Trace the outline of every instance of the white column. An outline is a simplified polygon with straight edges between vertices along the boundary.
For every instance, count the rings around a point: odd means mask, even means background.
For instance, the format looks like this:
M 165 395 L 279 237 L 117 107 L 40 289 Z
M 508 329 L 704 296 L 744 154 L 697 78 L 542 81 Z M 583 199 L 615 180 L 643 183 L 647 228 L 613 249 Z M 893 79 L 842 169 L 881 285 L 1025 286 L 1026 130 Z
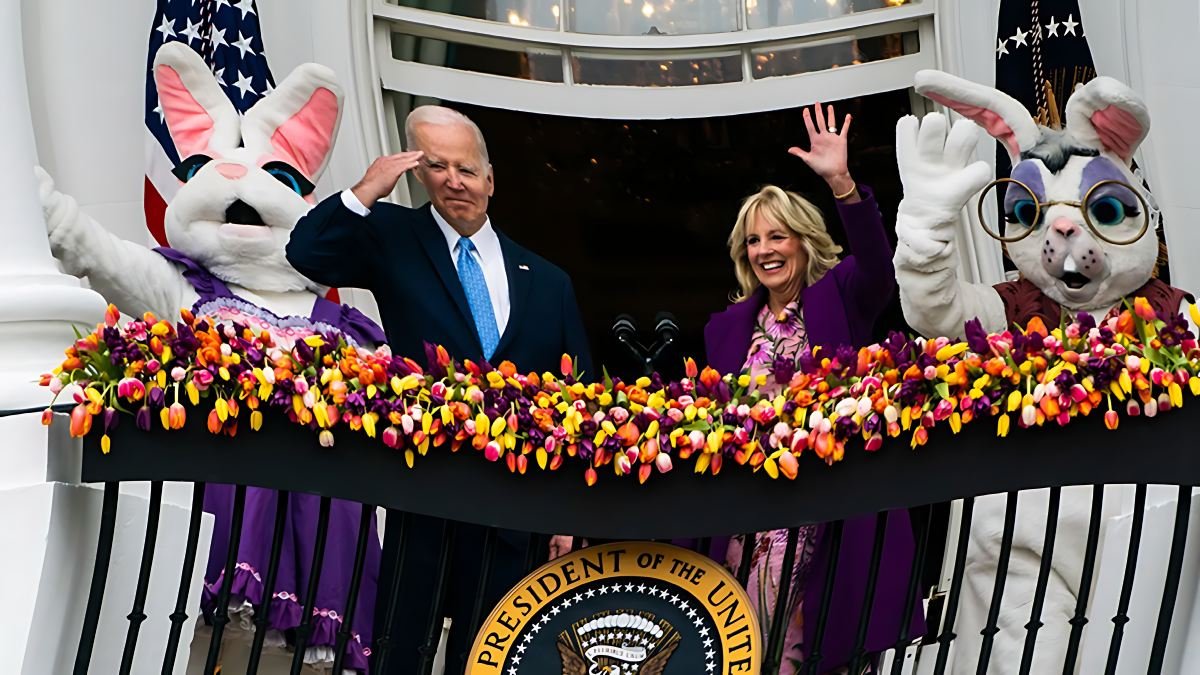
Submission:
M 37 161 L 29 104 L 21 31 L 20 0 L 0 0 L 0 92 L 0 148 L 0 221 L 0 410 L 35 406 L 45 402 L 49 393 L 35 384 L 38 376 L 61 361 L 63 349 L 70 344 L 72 324 L 88 329 L 103 316 L 104 300 L 97 294 L 81 287 L 78 280 L 59 272 L 49 250 L 33 169 Z

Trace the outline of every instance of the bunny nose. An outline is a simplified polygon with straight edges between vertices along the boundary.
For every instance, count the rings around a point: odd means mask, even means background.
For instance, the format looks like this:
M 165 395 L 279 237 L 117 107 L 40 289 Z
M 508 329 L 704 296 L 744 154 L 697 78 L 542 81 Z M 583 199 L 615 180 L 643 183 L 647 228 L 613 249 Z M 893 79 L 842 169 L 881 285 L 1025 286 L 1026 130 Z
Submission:
M 1066 217 L 1061 217 L 1054 220 L 1051 224 L 1051 229 L 1055 232 L 1059 234 L 1064 238 L 1068 239 L 1078 233 L 1080 228 L 1074 221 Z
M 215 167 L 218 172 L 227 179 L 236 180 L 241 178 L 246 175 L 247 171 L 245 167 L 237 164 L 229 163 L 221 163 Z

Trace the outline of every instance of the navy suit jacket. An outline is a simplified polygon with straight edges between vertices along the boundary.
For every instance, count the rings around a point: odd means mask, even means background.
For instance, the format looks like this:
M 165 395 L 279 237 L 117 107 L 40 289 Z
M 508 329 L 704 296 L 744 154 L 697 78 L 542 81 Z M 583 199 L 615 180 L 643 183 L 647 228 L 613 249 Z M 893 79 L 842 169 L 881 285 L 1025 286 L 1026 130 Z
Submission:
M 286 249 L 288 261 L 305 276 L 324 285 L 364 288 L 374 293 L 392 352 L 424 363 L 424 342 L 443 345 L 454 358 L 483 362 L 482 348 L 462 285 L 443 236 L 432 216 L 430 204 L 415 209 L 382 202 L 376 203 L 365 218 L 346 208 L 339 194 L 331 195 L 298 221 Z M 572 355 L 586 380 L 597 379 L 570 277 L 564 271 L 519 245 L 497 230 L 508 278 L 511 312 L 491 364 L 511 360 L 521 372 L 558 372 L 561 355 Z

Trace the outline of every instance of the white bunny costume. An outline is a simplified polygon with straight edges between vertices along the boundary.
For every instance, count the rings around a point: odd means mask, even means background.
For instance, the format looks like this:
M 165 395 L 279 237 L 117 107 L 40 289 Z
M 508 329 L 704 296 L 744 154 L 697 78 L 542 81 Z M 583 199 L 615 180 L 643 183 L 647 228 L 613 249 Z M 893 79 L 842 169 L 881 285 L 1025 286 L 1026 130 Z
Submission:
M 285 345 L 308 334 L 335 327 L 360 345 L 384 342 L 382 330 L 358 311 L 323 298 L 324 288 L 303 277 L 286 261 L 285 248 L 295 222 L 314 205 L 313 188 L 330 155 L 340 118 L 342 95 L 330 69 L 314 64 L 301 65 L 241 118 L 201 58 L 182 42 L 162 45 L 155 58 L 154 73 L 162 111 L 181 160 L 173 173 L 183 183 L 165 213 L 165 229 L 173 248 L 149 249 L 117 238 L 81 212 L 73 199 L 54 190 L 50 177 L 41 171 L 41 192 L 52 251 L 69 273 L 89 277 L 92 287 L 129 314 L 149 312 L 170 320 L 184 307 L 222 323 L 237 322 L 270 328 L 276 342 Z M 304 661 L 318 664 L 332 662 L 339 629 L 350 622 L 345 664 L 350 673 L 367 671 L 380 552 L 374 518 L 356 611 L 346 612 L 344 606 L 354 559 L 361 506 L 333 500 L 323 570 L 315 600 Z M 300 627 L 318 514 L 318 497 L 293 493 L 288 502 L 287 530 L 267 618 L 268 644 L 283 644 L 285 632 Z M 275 491 L 248 487 L 229 606 L 241 626 L 262 607 L 277 500 Z M 209 484 L 203 506 L 216 517 L 203 601 L 206 614 L 212 611 L 224 578 L 233 500 L 233 486 Z
M 998 91 L 935 71 L 921 71 L 916 78 L 916 91 L 966 116 L 947 131 L 946 117 L 938 113 L 901 119 L 897 127 L 897 155 L 905 195 L 898 209 L 895 263 L 905 319 L 925 336 L 962 337 L 966 320 L 978 318 L 988 332 L 998 332 L 1038 317 L 1050 326 L 1058 325 L 1062 313 L 1087 313 L 1102 323 L 1127 299 L 1144 295 L 1159 314 L 1177 314 L 1188 293 L 1151 278 L 1157 255 L 1157 240 L 1147 223 L 1146 201 L 1131 168 L 1132 156 L 1149 130 L 1149 114 L 1139 96 L 1112 78 L 1099 77 L 1076 89 L 1066 105 L 1064 130 L 1039 127 L 1021 103 Z M 977 140 L 976 123 L 1002 143 L 1014 167 L 1003 205 L 1004 214 L 1007 249 L 1023 278 L 994 286 L 968 283 L 957 277 L 953 233 L 961 212 L 992 179 L 986 162 L 972 162 Z M 1092 490 L 1065 487 L 1058 517 L 1058 531 L 1032 673 L 1061 673 L 1077 597 L 1090 595 L 1092 588 L 1080 588 L 1085 538 L 1089 523 Z M 1018 673 L 1044 544 L 1047 503 L 1045 491 L 1021 492 L 1012 554 L 988 673 Z M 956 639 L 955 673 L 976 673 L 981 637 L 992 598 L 1005 510 L 1004 496 L 990 496 L 976 501 Z

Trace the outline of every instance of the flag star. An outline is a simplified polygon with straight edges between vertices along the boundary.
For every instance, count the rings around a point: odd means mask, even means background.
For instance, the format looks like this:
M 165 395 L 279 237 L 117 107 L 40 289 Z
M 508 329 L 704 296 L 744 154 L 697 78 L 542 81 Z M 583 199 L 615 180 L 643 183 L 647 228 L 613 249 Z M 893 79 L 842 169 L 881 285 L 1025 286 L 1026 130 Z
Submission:
M 641 593 L 645 593 L 646 589 L 646 585 L 642 584 L 637 587 L 638 592 Z
M 518 671 L 515 667 L 511 667 L 507 670 L 508 675 L 517 675 Z
M 236 0 L 234 7 L 242 12 L 242 19 L 244 20 L 247 15 L 256 13 L 253 4 L 253 0 Z
M 659 594 L 662 599 L 666 599 L 668 598 L 670 594 L 668 590 L 664 589 Z
M 631 584 L 627 584 L 625 588 L 626 592 L 632 592 L 635 588 L 633 584 L 629 583 Z
M 245 58 L 247 53 L 248 52 L 253 53 L 253 48 L 250 44 L 252 38 L 248 35 L 244 35 L 238 40 L 232 43 L 232 46 L 238 48 L 241 58 Z
M 176 33 L 170 20 L 165 15 L 159 27 L 155 29 L 155 30 L 163 35 L 163 40 L 166 41 L 176 36 Z
M 161 122 L 165 122 L 165 115 L 162 106 L 160 102 L 153 110 L 153 112 L 157 113 Z
M 1052 15 L 1050 22 L 1046 26 L 1049 36 L 1058 36 L 1058 28 L 1061 24 L 1057 22 Z
M 523 654 L 526 650 L 527 648 L 525 644 L 522 644 L 517 646 L 517 650 L 518 652 Z
M 522 657 L 518 655 L 514 655 L 511 660 L 514 665 L 519 665 L 520 661 L 521 661 Z
M 216 6 L 214 9 L 214 15 L 218 11 L 223 7 L 229 7 L 229 0 L 216 0 Z
M 532 641 L 534 636 L 530 633 L 529 633 L 524 636 L 523 641 L 527 643 Z
M 225 38 L 223 30 L 217 28 L 214 25 L 211 30 L 208 38 L 212 46 L 214 53 L 218 48 L 228 46 L 228 42 Z
M 547 615 L 543 615 L 543 616 L 540 621 L 540 623 L 545 624 L 549 623 L 551 621 L 551 617 Z
M 191 42 L 200 40 L 200 28 L 201 26 L 200 22 L 193 23 L 190 19 L 186 19 L 187 27 L 180 33 L 187 37 L 187 41 L 190 45 Z
M 577 604 L 582 601 L 583 597 L 581 594 L 577 593 L 574 597 L 573 595 L 573 601 Z M 592 596 L 587 596 L 590 597 Z
M 706 664 L 706 670 L 710 672 L 714 670 L 715 666 L 713 662 L 709 662 L 707 663 Z
M 541 624 L 534 624 L 531 629 L 534 634 L 540 632 L 541 628 Z
M 596 591 L 593 589 L 589 589 L 586 593 L 586 597 L 590 599 L 591 598 L 595 597 Z
M 657 587 L 651 587 L 650 590 L 650 595 L 657 595 L 659 591 L 658 591 Z
M 703 619 L 699 618 L 696 618 L 693 622 L 694 625 L 698 628 L 700 628 L 703 624 Z
M 608 587 L 602 586 L 599 589 L 599 591 L 600 595 L 604 595 L 608 593 Z
M 1075 36 L 1075 28 L 1080 25 L 1079 22 L 1074 21 L 1073 14 L 1069 14 L 1068 19 L 1062 23 L 1064 32 L 1064 36 L 1068 34 Z
M 711 638 L 706 638 L 703 643 L 706 648 L 711 646 L 713 643 L 713 639 Z
M 1029 34 L 1028 32 L 1024 32 L 1020 27 L 1018 27 L 1016 33 L 1012 38 L 1015 42 L 1014 48 L 1021 46 L 1027 46 L 1026 39 Z
M 237 82 L 233 85 L 242 92 L 242 96 L 252 93 L 256 94 L 252 82 L 252 78 L 244 75 L 239 72 Z
M 694 618 L 698 615 L 695 609 L 689 609 L 687 613 L 688 618 Z
M 222 67 L 215 70 L 213 74 L 215 79 L 221 84 L 225 84 L 224 77 L 224 70 L 226 68 Z
M 705 653 L 706 659 L 712 660 L 715 654 L 713 650 L 710 649 Z
M 698 634 L 702 637 L 706 637 L 710 631 L 708 627 L 702 627 L 698 632 Z
M 672 605 L 678 605 L 679 600 L 679 596 L 677 595 L 672 594 L 670 598 L 670 601 Z
M 621 592 L 621 585 L 619 584 L 614 584 L 612 587 L 612 592 L 617 593 Z
M 679 605 L 679 610 L 687 612 L 690 606 L 686 601 L 684 601 Z

